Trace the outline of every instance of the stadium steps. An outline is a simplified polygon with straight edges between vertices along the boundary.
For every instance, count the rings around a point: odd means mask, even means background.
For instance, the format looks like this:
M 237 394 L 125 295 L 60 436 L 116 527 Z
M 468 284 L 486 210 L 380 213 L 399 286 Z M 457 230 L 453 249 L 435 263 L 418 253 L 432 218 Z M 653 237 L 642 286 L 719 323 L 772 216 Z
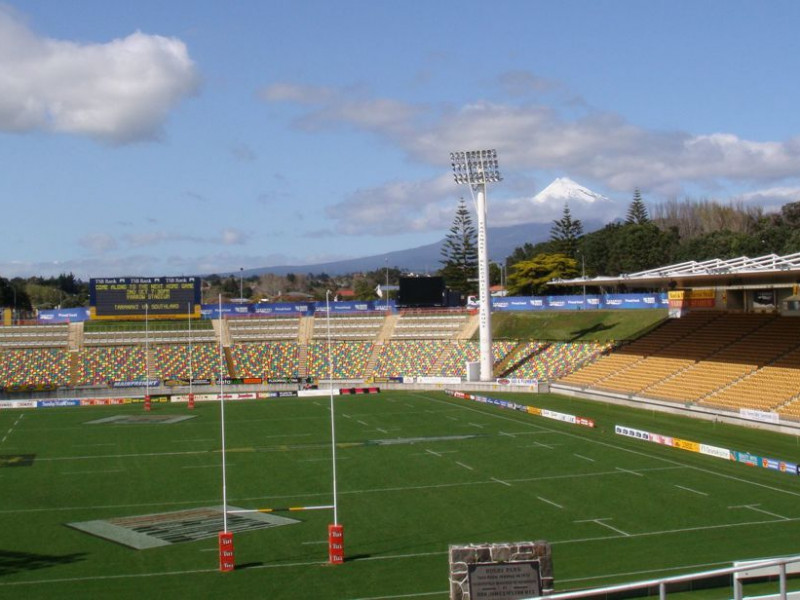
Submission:
M 376 342 L 383 344 L 393 335 L 395 327 L 400 316 L 396 314 L 387 314 L 383 325 L 378 334 Z M 377 361 L 377 354 L 376 359 Z
M 297 343 L 302 347 L 303 347 L 310 343 L 313 336 L 315 321 L 315 316 L 305 316 L 300 318 L 297 337 Z
M 227 372 L 229 377 L 237 377 L 238 375 L 235 368 L 232 354 L 232 350 L 230 346 L 223 346 L 223 354 L 225 362 Z
M 470 340 L 475 334 L 479 326 L 479 314 L 476 313 L 469 316 L 460 331 L 456 334 L 455 339 L 458 340 Z
M 230 330 L 227 325 L 227 320 L 223 319 L 213 319 L 212 323 L 216 338 L 221 340 L 221 342 L 224 348 L 229 348 L 232 344 L 232 338 L 230 332 Z
M 83 340 L 84 322 L 68 323 L 68 350 L 75 351 L 83 347 Z
M 431 373 L 435 375 L 439 375 L 443 374 L 447 360 L 452 352 L 458 351 L 458 340 L 451 340 L 449 344 L 442 350 L 436 359 L 431 369 Z
M 298 344 L 298 377 L 303 378 L 307 377 L 308 373 L 308 344 Z
M 79 360 L 78 350 L 69 350 L 69 378 L 70 386 L 75 387 L 78 381 L 79 365 Z
M 369 378 L 374 376 L 377 363 L 379 357 L 382 349 L 385 342 L 382 340 L 373 344 L 372 352 L 368 360 L 364 370 L 364 375 L 365 379 Z

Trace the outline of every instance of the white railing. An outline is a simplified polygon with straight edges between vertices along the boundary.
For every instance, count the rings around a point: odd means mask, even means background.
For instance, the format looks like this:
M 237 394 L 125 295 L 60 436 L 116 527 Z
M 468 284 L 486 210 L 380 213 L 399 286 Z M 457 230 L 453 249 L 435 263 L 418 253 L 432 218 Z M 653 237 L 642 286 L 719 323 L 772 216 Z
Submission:
M 744 600 L 743 591 L 743 583 L 748 579 L 778 576 L 779 590 L 777 595 L 771 597 L 782 600 L 792 597 L 787 592 L 787 573 L 800 573 L 800 555 L 791 557 L 760 560 L 737 563 L 732 567 L 663 578 L 654 579 L 587 590 L 552 594 L 547 596 L 539 596 L 524 600 L 569 600 L 581 598 L 598 598 L 613 593 L 640 590 L 657 587 L 659 591 L 659 600 L 667 599 L 669 585 L 731 575 L 733 575 L 733 600 Z

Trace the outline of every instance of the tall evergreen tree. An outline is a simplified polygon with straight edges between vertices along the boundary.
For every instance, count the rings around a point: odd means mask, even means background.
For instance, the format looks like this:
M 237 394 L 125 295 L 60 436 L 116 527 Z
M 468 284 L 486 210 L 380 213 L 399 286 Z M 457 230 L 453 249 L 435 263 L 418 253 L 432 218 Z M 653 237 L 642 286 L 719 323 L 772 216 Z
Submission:
M 441 251 L 443 267 L 440 272 L 448 288 L 465 294 L 474 292 L 477 287 L 476 282 L 478 266 L 477 234 L 472 222 L 472 218 L 463 198 L 459 202 L 451 228 L 445 238 Z
M 641 195 L 639 188 L 634 189 L 634 197 L 628 209 L 626 217 L 626 224 L 633 224 L 642 225 L 648 223 L 650 220 L 648 212 Z
M 579 238 L 583 235 L 583 226 L 581 220 L 577 219 L 573 219 L 568 204 L 565 204 L 561 219 L 553 221 L 553 225 L 550 232 L 550 239 L 555 247 L 556 252 L 564 254 L 571 258 L 575 257 Z

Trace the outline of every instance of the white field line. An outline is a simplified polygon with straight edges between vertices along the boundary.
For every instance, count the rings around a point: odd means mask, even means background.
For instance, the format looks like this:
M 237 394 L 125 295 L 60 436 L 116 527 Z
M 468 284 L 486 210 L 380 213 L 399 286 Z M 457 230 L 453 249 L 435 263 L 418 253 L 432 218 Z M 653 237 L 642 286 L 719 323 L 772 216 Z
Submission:
M 430 449 L 425 449 L 425 452 L 431 455 L 433 455 L 441 458 L 443 455 L 437 452 Z
M 362 420 L 357 420 L 357 423 L 362 425 L 363 426 L 368 426 L 370 425 L 366 422 Z
M 550 428 L 539 423 L 529 423 L 524 420 L 512 418 L 511 416 L 483 411 L 476 407 L 463 405 L 433 397 L 416 394 L 416 396 L 432 402 L 458 407 L 465 411 L 475 412 L 487 417 L 513 422 L 518 425 L 526 425 L 532 428 L 551 432 L 580 440 L 586 443 L 611 448 L 619 451 L 669 464 L 753 486 L 793 496 L 800 497 L 800 492 L 788 490 L 723 473 L 712 469 L 708 469 L 685 463 L 680 461 L 649 453 L 643 450 L 636 450 L 608 442 L 581 436 L 577 434 Z
M 557 503 L 547 499 L 540 496 L 536 496 L 538 497 L 536 498 L 545 503 L 553 506 L 557 508 L 561 509 L 565 508 L 563 506 Z
M 728 509 L 747 509 L 764 514 L 778 518 L 784 520 L 789 520 L 789 518 L 763 509 L 759 508 L 760 504 L 753 504 L 751 505 L 747 505 L 729 506 Z
M 461 467 L 470 470 L 474 470 L 474 468 L 464 463 L 456 461 L 455 465 L 456 464 Z
M 168 505 L 175 505 L 179 506 L 203 504 L 217 502 L 219 498 L 207 499 L 196 498 L 183 501 L 84 506 L 8 509 L 0 509 L 0 514 L 19 513 L 19 514 L 48 511 L 74 511 L 144 507 Z M 485 485 L 495 485 L 498 480 L 483 480 L 454 482 L 450 483 L 365 489 L 339 490 L 339 496 L 392 493 L 399 493 L 422 490 L 447 489 Z M 519 483 L 531 483 L 545 481 L 595 477 L 616 476 L 620 473 L 616 471 L 606 471 L 594 473 L 581 473 L 510 479 L 508 485 Z M 330 490 L 316 493 L 302 493 L 281 495 L 240 498 L 231 498 L 230 502 L 268 501 L 272 502 L 284 499 L 297 499 L 302 498 L 325 497 L 330 496 Z M 681 469 L 676 466 L 644 468 L 643 471 L 659 471 Z M 460 462 L 460 466 L 473 470 L 467 465 Z
M 509 487 L 512 487 L 512 484 L 506 481 L 493 477 L 491 477 L 492 482 L 493 481 Z
M 108 470 L 97 470 L 77 471 L 65 472 L 59 473 L 64 476 L 81 475 L 107 474 L 108 473 L 118 473 L 125 472 L 125 469 L 112 469 Z
M 5 582 L 0 581 L 0 588 L 47 586 L 55 584 L 96 581 L 149 579 L 150 578 L 183 576 L 197 574 L 207 574 L 218 573 L 218 568 L 147 573 L 88 576 L 68 578 L 40 579 L 33 581 Z M 730 563 L 704 563 L 612 574 L 601 574 L 596 576 L 562 580 L 566 584 L 604 578 L 642 576 L 673 571 L 696 570 Z M 410 559 L 448 556 L 446 551 L 436 551 L 408 554 L 376 556 L 350 559 L 354 562 Z M 628 538 L 655 536 L 707 529 L 748 526 L 761 527 L 766 523 L 764 521 L 755 522 L 661 531 L 638 534 L 629 534 Z M 270 569 L 285 569 L 326 566 L 328 561 L 310 561 L 293 563 L 256 565 L 248 568 L 253 570 Z M 613 535 L 596 538 L 572 539 L 551 541 L 551 545 L 600 541 L 626 537 Z M 217 551 L 216 547 L 207 551 Z M 352 600 L 369 600 L 353 598 Z M 436 592 L 441 595 L 447 592 Z
M 379 427 L 375 429 L 383 434 L 387 434 L 390 432 L 387 430 Z
M 20 414 L 19 416 L 14 423 L 13 423 L 0 442 L 0 443 L 4 443 L 7 439 L 14 429 L 24 417 L 24 414 Z
M 592 458 L 588 457 L 576 453 L 572 454 L 576 457 L 586 461 L 592 462 L 596 462 L 596 460 Z
M 643 477 L 643 475 L 642 474 L 635 471 L 618 467 L 615 467 L 617 471 L 623 472 L 624 473 L 636 475 L 636 476 Z
M 590 519 L 574 521 L 576 523 L 594 523 L 605 527 L 609 529 L 618 533 L 624 537 L 630 537 L 630 534 L 605 522 L 609 520 L 614 520 L 611 518 L 598 518 L 596 519 Z
M 674 487 L 696 494 L 704 496 L 709 496 L 709 494 L 704 492 L 687 487 L 676 484 L 674 484 Z
M 533 442 L 535 443 L 528 445 L 522 447 L 527 448 L 543 448 L 549 450 L 553 450 L 555 446 L 547 444 L 544 444 L 540 442 Z

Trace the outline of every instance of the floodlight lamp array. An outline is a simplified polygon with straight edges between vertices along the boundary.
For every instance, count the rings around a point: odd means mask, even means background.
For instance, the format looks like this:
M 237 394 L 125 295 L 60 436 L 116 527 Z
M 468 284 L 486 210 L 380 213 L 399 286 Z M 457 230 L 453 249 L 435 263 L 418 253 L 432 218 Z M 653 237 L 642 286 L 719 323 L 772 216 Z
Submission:
M 496 149 L 487 150 L 452 152 L 450 154 L 454 177 L 457 184 L 470 184 L 475 185 L 498 182 L 502 180 L 498 163 Z

